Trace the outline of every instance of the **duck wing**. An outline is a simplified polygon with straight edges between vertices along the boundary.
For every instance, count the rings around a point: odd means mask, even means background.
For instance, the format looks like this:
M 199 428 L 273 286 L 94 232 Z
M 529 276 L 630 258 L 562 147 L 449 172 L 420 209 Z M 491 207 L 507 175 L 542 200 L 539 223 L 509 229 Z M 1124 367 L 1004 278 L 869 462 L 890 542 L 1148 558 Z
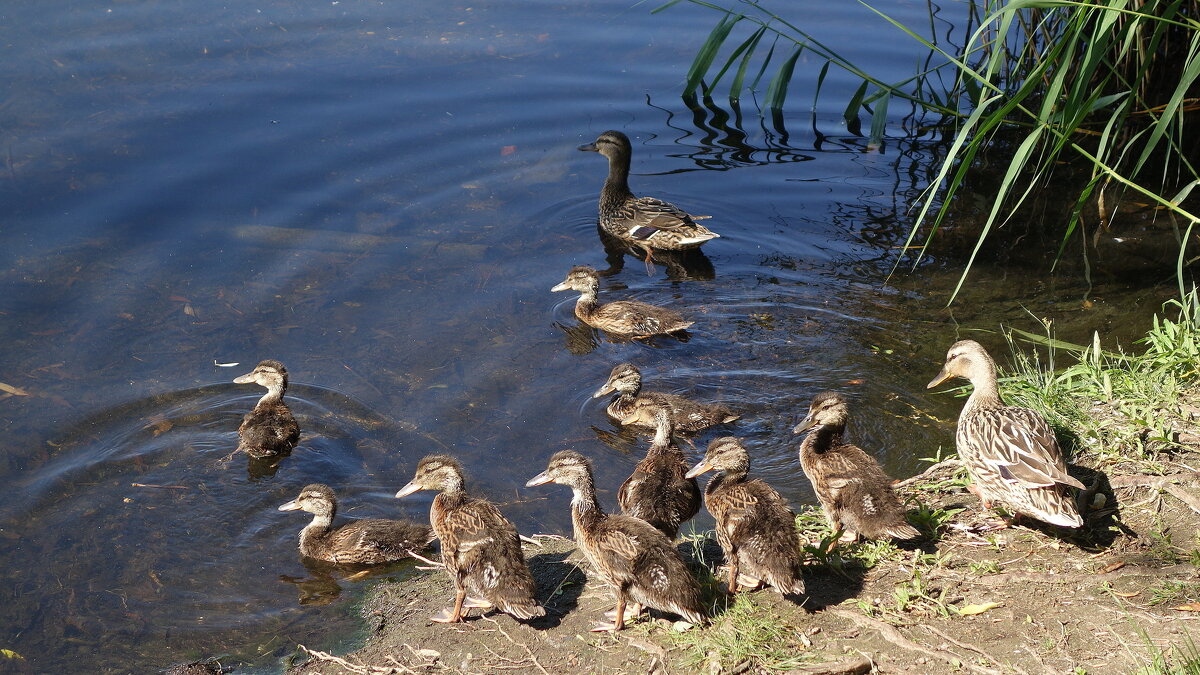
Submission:
M 982 462 L 989 465 L 1007 481 L 1017 483 L 1026 488 L 1049 487 L 1057 483 L 1085 489 L 1081 482 L 1069 475 L 1057 439 L 1045 419 L 1035 411 L 1023 408 L 1007 407 L 998 409 L 978 411 L 969 421 L 969 430 L 975 438 L 976 449 Z

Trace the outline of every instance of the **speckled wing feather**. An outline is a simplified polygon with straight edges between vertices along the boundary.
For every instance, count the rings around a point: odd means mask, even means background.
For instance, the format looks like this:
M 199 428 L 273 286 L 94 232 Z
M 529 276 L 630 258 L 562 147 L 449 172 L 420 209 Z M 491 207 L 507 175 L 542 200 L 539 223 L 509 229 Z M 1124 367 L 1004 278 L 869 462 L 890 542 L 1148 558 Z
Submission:
M 631 232 L 640 227 L 649 227 L 659 230 L 675 232 L 684 235 L 694 234 L 694 230 L 699 227 L 686 212 L 672 204 L 652 197 L 641 197 L 627 202 L 621 213 L 622 218 L 629 222 Z
M 979 411 L 966 421 L 975 431 L 973 447 L 981 462 L 989 465 L 1006 480 L 1027 488 L 1052 486 L 1058 483 L 1084 489 L 1083 484 L 1068 474 L 1059 445 L 1048 423 L 1036 412 L 1024 408 L 1006 407 Z
M 675 537 L 681 524 L 693 517 L 699 510 L 701 498 L 699 489 L 694 479 L 683 478 L 687 468 L 684 464 L 683 453 L 667 451 L 649 455 L 638 464 L 631 476 L 622 483 L 618 493 L 618 502 L 624 514 L 644 520 L 670 538 Z
M 701 592 L 698 583 L 666 536 L 640 519 L 618 515 L 610 515 L 605 518 L 602 526 L 593 531 L 588 543 L 594 550 L 589 556 L 596 568 L 612 585 L 626 589 L 632 601 L 654 608 L 678 614 L 694 623 L 702 623 L 705 619 Z
M 863 536 L 874 539 L 889 537 L 908 539 L 918 537 L 920 532 L 906 522 L 903 506 L 891 485 L 891 479 L 882 469 L 876 460 L 855 444 L 841 444 L 823 453 L 811 452 L 811 447 L 801 449 L 801 464 L 812 482 L 823 507 L 835 526 L 844 526 Z
M 762 481 L 751 480 L 714 489 L 707 495 L 706 504 L 717 522 L 718 538 L 727 556 L 736 551 L 738 563 L 744 574 L 767 582 L 783 593 L 796 594 L 805 592 L 800 570 L 801 553 L 793 515 L 778 492 Z
M 618 301 L 600 305 L 593 313 L 594 321 L 603 322 L 605 329 L 613 332 L 637 336 L 652 335 L 684 329 L 693 323 L 684 320 L 682 316 L 668 309 L 634 301 Z
M 720 405 L 707 405 L 699 403 L 680 395 L 656 392 L 644 392 L 627 404 L 619 407 L 615 401 L 609 408 L 609 414 L 623 423 L 652 428 L 656 426 L 655 411 L 661 407 L 667 407 L 671 412 L 672 421 L 677 431 L 692 432 L 704 430 L 713 425 L 735 421 L 740 417 L 724 406 Z
M 425 548 L 432 540 L 433 536 L 429 528 L 406 522 L 381 519 L 364 519 L 348 522 L 333 533 L 330 547 L 334 552 L 334 562 L 373 564 L 394 560 L 415 551 Z

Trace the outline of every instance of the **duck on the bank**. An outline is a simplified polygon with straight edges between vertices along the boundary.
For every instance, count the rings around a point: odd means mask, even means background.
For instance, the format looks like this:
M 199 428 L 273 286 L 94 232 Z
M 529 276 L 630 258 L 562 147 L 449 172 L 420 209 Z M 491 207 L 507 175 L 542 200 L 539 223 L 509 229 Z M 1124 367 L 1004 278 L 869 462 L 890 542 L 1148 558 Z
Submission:
M 335 563 L 378 564 L 393 562 L 410 556 L 414 552 L 427 548 L 434 538 L 430 527 L 406 521 L 385 519 L 365 519 L 355 520 L 334 528 L 332 523 L 337 511 L 338 502 L 332 489 L 324 484 L 310 484 L 302 489 L 298 497 L 278 507 L 279 511 L 303 510 L 314 515 L 313 521 L 300 532 L 299 549 L 304 556 Z
M 722 437 L 710 442 L 704 458 L 685 475 L 692 478 L 713 470 L 720 472 L 706 484 L 704 495 L 705 506 L 715 519 L 717 540 L 723 550 L 728 570 L 728 593 L 736 593 L 740 588 L 753 589 L 765 582 L 784 595 L 799 595 L 806 591 L 801 570 L 803 560 L 802 545 L 796 528 L 794 515 L 778 492 L 761 480 L 746 478 L 749 468 L 749 454 L 735 437 Z
M 614 588 L 617 602 L 612 622 L 597 625 L 593 631 L 614 631 L 623 629 L 627 603 L 632 602 L 631 614 L 636 615 L 643 606 L 679 615 L 691 623 L 703 623 L 708 619 L 699 584 L 668 537 L 643 520 L 629 516 L 603 513 L 596 498 L 591 465 L 586 458 L 574 451 L 564 450 L 553 455 L 546 470 L 527 482 L 527 487 L 553 482 L 569 486 L 573 490 L 572 512 L 575 540 L 597 573 Z
M 575 307 L 575 314 L 582 322 L 617 336 L 636 339 L 669 334 L 684 330 L 694 324 L 673 310 L 637 301 L 618 301 L 602 304 L 598 303 L 599 275 L 593 268 L 586 266 L 576 266 L 570 270 L 564 281 L 554 286 L 552 292 L 573 290 L 581 293 Z
M 579 146 L 579 150 L 597 152 L 606 157 L 609 163 L 609 172 L 600 194 L 599 205 L 599 223 L 603 231 L 644 253 L 648 272 L 652 273 L 652 253 L 656 250 L 684 250 L 698 247 L 719 235 L 694 221 L 708 217 L 690 215 L 673 204 L 651 197 L 637 197 L 631 191 L 628 184 L 632 150 L 628 137 L 620 131 L 611 130 L 604 132 L 592 143 Z
M 593 394 L 593 398 L 598 398 L 615 391 L 617 395 L 609 404 L 606 409 L 608 415 L 622 424 L 656 428 L 655 414 L 658 409 L 668 409 L 674 430 L 686 433 L 698 432 L 717 424 L 730 423 L 741 417 L 723 405 L 698 403 L 680 395 L 657 392 L 642 392 L 642 376 L 640 370 L 631 363 L 622 363 L 613 368 L 606 383 Z
M 974 388 L 959 417 L 956 436 L 957 450 L 974 483 L 967 488 L 980 498 L 985 509 L 990 509 L 995 501 L 1011 509 L 1015 515 L 1024 514 L 1053 525 L 1074 528 L 1081 527 L 1084 522 L 1067 487 L 1084 488 L 1083 484 L 1068 474 L 1063 456 L 1055 435 L 1044 417 L 1033 410 L 1005 405 L 999 395 L 995 362 L 980 344 L 971 340 L 963 340 L 951 345 L 941 371 L 926 387 L 932 388 L 954 377 L 968 378 Z
M 796 434 L 813 429 L 802 442 L 799 452 L 801 466 L 811 482 L 827 519 L 834 530 L 843 532 L 842 541 L 853 542 L 860 536 L 872 539 L 894 538 L 911 539 L 919 536 L 919 531 L 906 522 L 904 508 L 892 486 L 892 479 L 885 473 L 876 460 L 859 447 L 842 439 L 849 416 L 846 400 L 837 392 L 827 391 L 814 395 L 808 414 L 793 430 Z
M 253 371 L 234 379 L 237 384 L 257 384 L 267 389 L 267 393 L 260 399 L 253 410 L 245 415 L 239 429 L 239 451 L 243 451 L 255 458 L 272 457 L 290 452 L 298 442 L 300 431 L 299 426 L 288 406 L 282 400 L 288 384 L 288 372 L 280 361 L 267 359 L 260 362 Z
M 449 623 L 462 621 L 471 608 L 490 609 L 494 607 L 518 619 L 528 620 L 545 615 L 545 611 L 534 598 L 536 586 L 523 554 L 517 529 L 493 504 L 482 498 L 474 498 L 465 493 L 462 467 L 457 460 L 447 455 L 430 455 L 419 461 L 413 480 L 396 493 L 397 499 L 422 490 L 440 491 L 431 504 L 430 517 L 434 532 L 440 542 L 442 561 L 455 586 L 456 594 L 454 607 L 431 618 L 434 622 Z
M 701 500 L 700 491 L 694 479 L 685 477 L 687 466 L 684 454 L 671 438 L 672 424 L 669 413 L 664 407 L 656 411 L 656 435 L 644 459 L 637 464 L 632 475 L 623 482 L 618 491 L 618 502 L 624 514 L 642 519 L 672 539 L 677 535 L 681 524 L 692 518 L 699 511 Z

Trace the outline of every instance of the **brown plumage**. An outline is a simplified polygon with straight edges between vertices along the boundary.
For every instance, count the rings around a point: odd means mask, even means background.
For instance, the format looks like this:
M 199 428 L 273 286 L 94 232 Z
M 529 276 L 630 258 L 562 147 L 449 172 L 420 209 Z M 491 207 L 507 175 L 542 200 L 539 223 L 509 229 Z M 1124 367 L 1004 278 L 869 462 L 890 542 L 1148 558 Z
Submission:
M 692 518 L 699 511 L 701 500 L 700 491 L 694 479 L 685 478 L 687 466 L 684 454 L 671 438 L 672 427 L 669 414 L 660 408 L 656 415 L 657 426 L 656 435 L 644 459 L 638 463 L 632 475 L 623 482 L 618 493 L 618 502 L 624 514 L 642 519 L 672 539 L 677 535 L 681 524 Z
M 825 515 L 834 529 L 842 531 L 845 540 L 852 541 L 862 536 L 872 539 L 894 538 L 907 539 L 918 537 L 920 532 L 906 522 L 904 508 L 892 486 L 892 479 L 885 473 L 876 460 L 859 447 L 843 440 L 848 414 L 847 403 L 838 393 L 826 391 L 814 396 L 808 415 L 793 430 L 798 434 L 816 426 L 802 442 L 799 452 L 801 466 L 812 484 Z
M 255 383 L 268 389 L 251 412 L 245 415 L 238 431 L 239 435 L 238 451 L 243 451 L 256 459 L 289 453 L 298 442 L 300 430 L 297 422 L 282 398 L 288 384 L 287 370 L 278 360 L 262 360 L 252 372 L 234 379 L 234 383 L 243 384 Z
M 645 338 L 673 333 L 684 330 L 694 323 L 686 320 L 676 311 L 637 301 L 618 301 L 602 304 L 596 301 L 600 281 L 595 269 L 585 266 L 577 266 L 572 268 L 563 282 L 553 287 L 551 292 L 574 290 L 581 293 L 575 308 L 575 315 L 585 323 L 614 335 L 627 338 Z
M 430 527 L 406 521 L 383 519 L 361 519 L 348 522 L 336 528 L 331 527 L 336 514 L 338 502 L 332 489 L 322 484 L 311 484 L 302 489 L 297 498 L 278 507 L 279 511 L 302 510 L 314 514 L 314 520 L 300 532 L 299 549 L 304 556 L 336 563 L 377 564 L 393 562 L 410 556 L 412 552 L 426 549 L 434 538 Z
M 606 383 L 592 395 L 594 399 L 615 391 L 618 395 L 609 403 L 606 409 L 608 415 L 622 424 L 642 427 L 656 428 L 655 411 L 663 408 L 669 411 L 674 429 L 679 432 L 691 433 L 701 431 L 717 424 L 728 423 L 736 420 L 740 417 L 724 405 L 698 403 L 680 395 L 657 392 L 642 392 L 642 378 L 640 370 L 631 363 L 622 363 L 613 368 Z
M 591 467 L 587 459 L 573 450 L 556 452 L 545 471 L 532 479 L 525 485 L 530 486 L 553 482 L 569 486 L 573 489 L 572 516 L 576 543 L 590 562 L 595 572 L 614 587 L 617 602 L 613 622 L 599 625 L 592 630 L 619 630 L 623 627 L 627 602 L 632 602 L 637 610 L 643 606 L 680 615 L 691 623 L 703 623 L 708 620 L 699 585 L 668 537 L 641 519 L 623 515 L 605 514 L 596 499 Z
M 953 377 L 963 377 L 972 383 L 974 390 L 964 405 L 958 421 L 956 437 L 957 450 L 974 482 L 970 490 L 982 499 L 984 508 L 992 508 L 992 502 L 1000 502 L 1018 514 L 1025 514 L 1051 524 L 1066 527 L 1080 527 L 1084 524 L 1067 486 L 1083 489 L 1083 484 L 1068 474 L 1062 452 L 1053 431 L 1042 415 L 1033 410 L 1005 405 L 999 395 L 995 363 L 979 342 L 963 340 L 951 345 L 944 366 L 928 387 L 932 388 Z
M 461 464 L 448 455 L 432 455 L 420 460 L 413 479 L 395 495 L 400 498 L 424 489 L 441 491 L 433 500 L 430 513 L 431 523 L 441 545 L 441 559 L 456 588 L 455 607 L 434 617 L 434 621 L 447 623 L 464 620 L 464 609 L 495 607 L 519 619 L 528 620 L 545 615 L 545 611 L 534 598 L 535 584 L 522 552 L 517 528 L 488 500 L 468 496 L 464 490 Z
M 723 550 L 728 568 L 728 591 L 733 594 L 742 586 L 754 588 L 764 581 L 783 595 L 797 595 L 805 592 L 801 569 L 803 559 L 802 546 L 795 524 L 795 517 L 779 493 L 761 480 L 746 478 L 749 467 L 749 455 L 736 438 L 724 437 L 711 441 L 704 458 L 686 474 L 692 478 L 713 469 L 721 472 L 707 483 L 704 495 L 705 506 L 715 519 L 717 539 Z

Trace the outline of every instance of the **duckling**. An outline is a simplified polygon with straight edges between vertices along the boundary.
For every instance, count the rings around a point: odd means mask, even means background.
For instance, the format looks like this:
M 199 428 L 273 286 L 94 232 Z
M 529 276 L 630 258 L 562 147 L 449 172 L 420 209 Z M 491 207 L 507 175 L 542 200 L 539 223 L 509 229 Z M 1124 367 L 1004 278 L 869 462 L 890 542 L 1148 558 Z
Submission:
M 1033 410 L 1005 405 L 999 395 L 995 362 L 980 344 L 971 340 L 962 340 L 951 345 L 941 371 L 926 387 L 932 388 L 954 377 L 968 378 L 974 388 L 959 417 L 956 436 L 957 451 L 974 483 L 968 489 L 980 498 L 985 509 L 991 509 L 994 501 L 1012 509 L 1016 515 L 1025 514 L 1050 524 L 1073 528 L 1081 527 L 1084 523 L 1066 486 L 1084 489 L 1084 484 L 1068 474 L 1062 452 L 1053 431 L 1043 416 Z
M 258 402 L 253 410 L 245 415 L 238 431 L 240 440 L 238 450 L 243 451 L 255 458 L 270 457 L 289 453 L 298 442 L 300 430 L 297 422 L 282 398 L 288 384 L 287 369 L 278 361 L 268 359 L 260 362 L 253 371 L 232 380 L 238 384 L 257 384 L 269 390 Z
M 332 489 L 324 484 L 310 484 L 302 489 L 297 498 L 278 507 L 279 511 L 304 510 L 314 515 L 313 521 L 300 532 L 299 549 L 304 556 L 336 563 L 377 564 L 393 562 L 410 556 L 412 552 L 425 549 L 433 541 L 433 533 L 429 527 L 406 521 L 382 519 L 365 519 L 355 520 L 336 528 L 331 527 L 336 514 L 338 502 Z
M 656 410 L 656 435 L 645 457 L 619 488 L 618 502 L 624 514 L 642 519 L 672 539 L 678 534 L 679 527 L 699 511 L 701 500 L 700 492 L 695 480 L 683 477 L 688 469 L 683 452 L 671 441 L 672 421 L 666 408 Z
M 632 601 L 637 612 L 644 606 L 679 615 L 691 623 L 704 623 L 707 619 L 699 585 L 668 537 L 643 520 L 629 516 L 604 514 L 596 498 L 591 466 L 586 458 L 574 451 L 564 450 L 553 455 L 546 470 L 528 481 L 527 487 L 553 482 L 569 486 L 573 489 L 572 516 L 576 542 L 599 575 L 614 587 L 617 601 L 612 622 L 597 625 L 592 631 L 616 631 L 623 629 L 627 602 Z
M 711 470 L 721 472 L 709 481 L 704 492 L 704 504 L 716 521 L 717 540 L 723 550 L 728 568 L 728 591 L 735 594 L 741 586 L 752 590 L 765 581 L 782 595 L 800 595 L 805 591 L 801 568 L 803 558 L 800 539 L 795 524 L 795 517 L 780 494 L 763 481 L 756 479 L 746 480 L 749 467 L 749 454 L 735 437 L 722 437 L 710 442 L 704 458 L 685 475 L 693 478 Z
M 637 301 L 618 301 L 602 304 L 598 303 L 596 299 L 599 286 L 599 275 L 592 267 L 576 266 L 570 270 L 565 280 L 552 288 L 552 292 L 574 290 L 581 293 L 575 308 L 575 314 L 584 323 L 618 336 L 637 339 L 678 332 L 690 327 L 694 322 L 684 320 L 682 316 L 672 310 Z
M 817 426 L 802 442 L 799 454 L 801 466 L 811 482 L 825 514 L 832 527 L 843 532 L 842 541 L 856 541 L 860 535 L 872 539 L 888 538 L 911 539 L 919 536 L 919 532 L 905 521 L 905 510 L 892 486 L 892 479 L 882 470 L 877 461 L 858 446 L 842 441 L 848 417 L 848 407 L 844 398 L 836 392 L 826 391 L 814 395 L 808 414 L 793 430 L 796 435 Z
M 434 498 L 430 512 L 431 524 L 441 544 L 441 559 L 456 588 L 455 606 L 431 618 L 434 622 L 449 623 L 464 621 L 464 608 L 498 609 L 518 619 L 528 620 L 545 615 L 545 609 L 534 600 L 535 583 L 522 553 L 520 540 L 516 527 L 492 504 L 484 499 L 471 497 L 465 493 L 462 467 L 457 460 L 447 455 L 430 455 L 419 461 L 413 480 L 396 493 L 397 499 L 422 490 L 435 490 L 441 492 Z
M 628 181 L 632 150 L 628 137 L 620 131 L 610 130 L 604 132 L 592 143 L 579 146 L 578 150 L 597 152 L 606 157 L 609 163 L 609 173 L 600 194 L 599 205 L 599 222 L 602 230 L 627 244 L 643 251 L 648 273 L 653 273 L 652 254 L 655 250 L 680 250 L 696 248 L 720 235 L 695 222 L 709 217 L 690 215 L 674 205 L 652 197 L 636 197 L 629 188 Z
M 622 424 L 654 428 L 656 410 L 665 408 L 669 410 L 674 429 L 680 432 L 699 432 L 714 425 L 736 421 L 740 416 L 723 405 L 697 403 L 677 394 L 641 391 L 642 379 L 640 370 L 631 363 L 622 363 L 613 368 L 606 383 L 592 395 L 595 399 L 615 391 L 619 394 L 611 401 L 606 410 L 608 415 Z

